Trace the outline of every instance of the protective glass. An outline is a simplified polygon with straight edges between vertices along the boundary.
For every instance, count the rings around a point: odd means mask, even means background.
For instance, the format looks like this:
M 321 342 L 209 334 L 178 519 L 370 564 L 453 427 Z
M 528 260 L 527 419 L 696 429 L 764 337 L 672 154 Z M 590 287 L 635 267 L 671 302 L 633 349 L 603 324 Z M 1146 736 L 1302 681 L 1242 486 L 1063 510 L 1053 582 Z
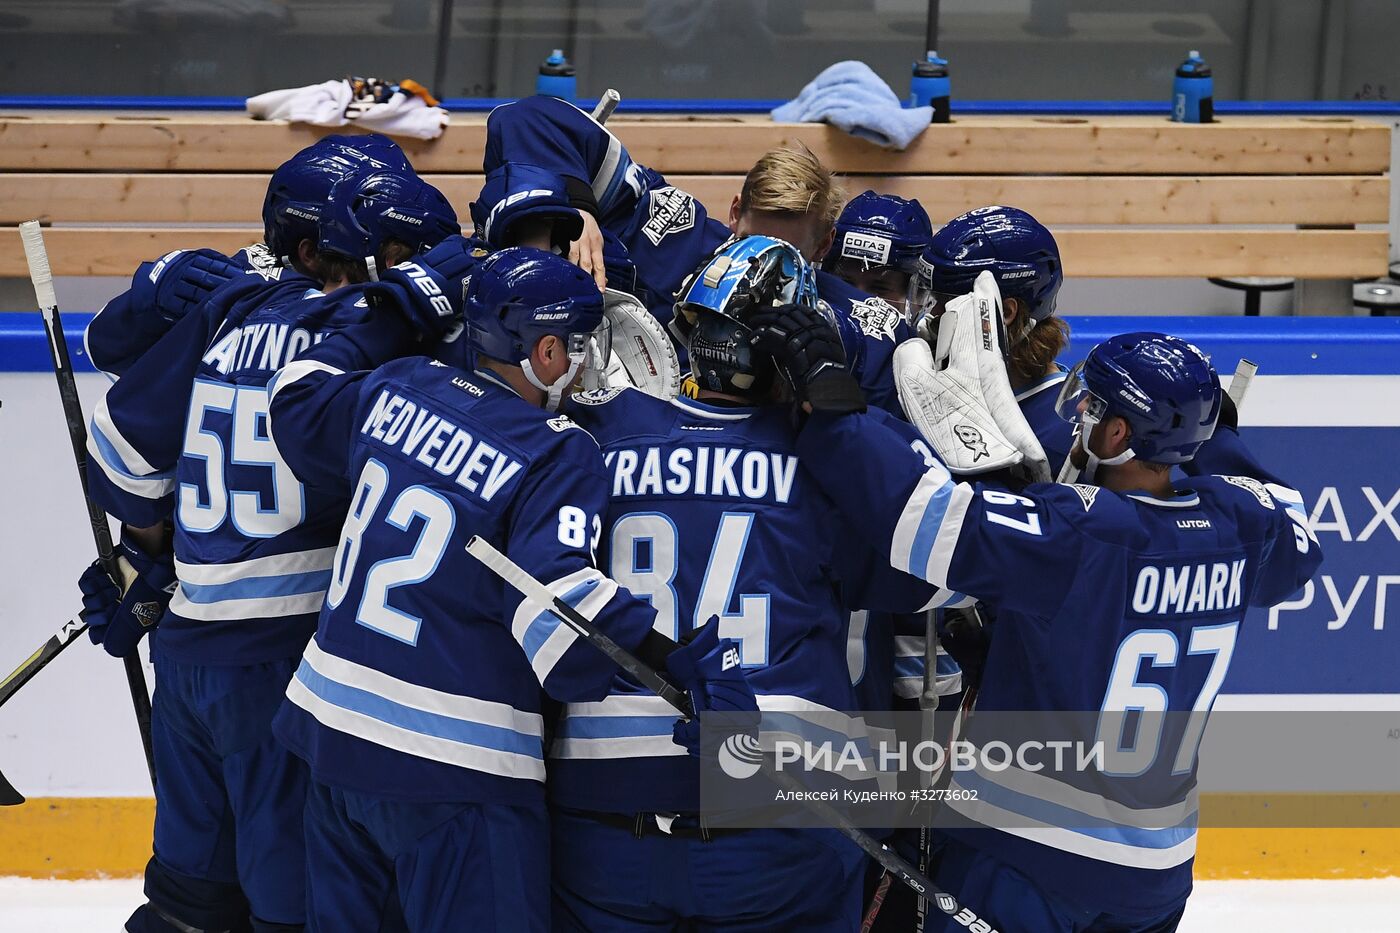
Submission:
M 1107 410 L 1107 403 L 1092 393 L 1083 377 L 1085 364 L 1082 360 L 1070 372 L 1062 385 L 1055 407 L 1056 413 L 1064 420 L 1073 424 L 1079 424 L 1085 421 L 1096 423 L 1103 420 Z M 1081 405 L 1087 398 L 1087 403 L 1081 413 Z
M 610 322 L 605 316 L 592 331 L 571 333 L 566 336 L 567 352 L 585 390 L 607 387 L 606 375 L 611 356 L 612 330 Z
M 946 307 L 947 303 L 958 296 L 934 290 L 932 280 L 932 268 L 921 260 L 916 271 L 910 278 L 906 309 L 910 322 L 916 324 L 926 317 L 939 315 Z

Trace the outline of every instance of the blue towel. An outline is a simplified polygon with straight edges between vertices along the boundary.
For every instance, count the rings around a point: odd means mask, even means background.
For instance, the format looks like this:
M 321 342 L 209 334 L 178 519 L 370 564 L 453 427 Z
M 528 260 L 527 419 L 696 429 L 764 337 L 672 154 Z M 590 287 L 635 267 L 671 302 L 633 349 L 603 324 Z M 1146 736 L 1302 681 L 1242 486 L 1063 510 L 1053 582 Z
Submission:
M 886 83 L 865 63 L 857 61 L 843 61 L 828 67 L 807 84 L 795 99 L 772 110 L 771 117 L 777 122 L 829 122 L 844 131 L 886 147 L 902 150 L 930 125 L 933 109 L 927 106 L 909 109 L 902 108 L 900 100 Z

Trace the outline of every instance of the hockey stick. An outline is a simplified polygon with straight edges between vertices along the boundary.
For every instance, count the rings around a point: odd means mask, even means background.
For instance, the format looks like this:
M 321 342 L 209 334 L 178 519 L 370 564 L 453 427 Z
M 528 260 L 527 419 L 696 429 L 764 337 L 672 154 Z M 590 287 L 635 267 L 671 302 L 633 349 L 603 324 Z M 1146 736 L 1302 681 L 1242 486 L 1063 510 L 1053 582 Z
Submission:
M 621 98 L 619 92 L 609 87 L 599 99 L 597 104 L 591 114 L 592 118 L 600 124 L 605 124 L 620 102 Z
M 1258 370 L 1258 365 L 1246 359 L 1242 358 L 1239 362 L 1233 376 L 1227 393 L 1235 405 L 1237 412 L 1241 407 L 1251 382 Z
M 0 705 L 2 705 L 26 683 L 88 628 L 79 618 L 67 622 L 36 651 L 0 683 Z M 0 774 L 0 806 L 12 806 L 24 803 L 26 799 Z
M 104 569 L 115 582 L 123 578 L 114 550 L 106 514 L 89 495 L 87 484 L 86 427 L 52 281 L 52 277 L 39 222 L 30 220 L 19 227 L 37 300 L 45 325 L 67 426 L 97 552 Z M 130 694 L 153 787 L 156 779 L 152 748 L 151 723 L 151 701 L 137 651 L 133 650 L 123 661 Z M 69 642 L 63 642 L 54 650 L 54 654 Z
M 466 546 L 466 551 L 528 598 L 550 609 L 563 622 L 687 718 L 695 715 L 688 696 L 647 665 L 617 644 L 575 609 L 549 591 L 546 586 L 531 576 L 488 542 L 474 535 Z M 825 801 L 811 798 L 807 788 L 795 777 L 785 772 L 765 768 L 765 772 L 782 790 L 799 792 L 792 798 L 801 801 L 825 822 L 840 831 L 920 897 L 933 899 L 939 908 L 965 926 L 978 924 L 989 933 L 997 933 L 989 924 L 951 895 L 938 888 L 911 864 L 891 849 L 851 823 L 849 819 Z

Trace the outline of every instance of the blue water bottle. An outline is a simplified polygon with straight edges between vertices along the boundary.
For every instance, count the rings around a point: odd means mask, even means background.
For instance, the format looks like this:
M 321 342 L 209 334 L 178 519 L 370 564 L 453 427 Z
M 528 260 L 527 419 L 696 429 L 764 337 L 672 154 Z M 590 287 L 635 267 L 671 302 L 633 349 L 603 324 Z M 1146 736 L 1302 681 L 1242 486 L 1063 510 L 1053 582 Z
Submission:
M 1173 97 L 1172 120 L 1176 122 L 1199 123 L 1213 122 L 1213 81 L 1210 68 L 1203 60 L 1197 50 L 1189 51 L 1187 59 L 1177 68 L 1173 85 Z
M 930 50 L 926 54 L 926 59 L 913 64 L 908 107 L 933 106 L 932 123 L 946 123 L 950 121 L 950 82 L 948 61 L 938 56 L 938 52 Z
M 536 93 L 563 99 L 572 102 L 576 101 L 576 82 L 574 66 L 569 63 L 561 49 L 555 49 L 540 66 L 536 86 Z

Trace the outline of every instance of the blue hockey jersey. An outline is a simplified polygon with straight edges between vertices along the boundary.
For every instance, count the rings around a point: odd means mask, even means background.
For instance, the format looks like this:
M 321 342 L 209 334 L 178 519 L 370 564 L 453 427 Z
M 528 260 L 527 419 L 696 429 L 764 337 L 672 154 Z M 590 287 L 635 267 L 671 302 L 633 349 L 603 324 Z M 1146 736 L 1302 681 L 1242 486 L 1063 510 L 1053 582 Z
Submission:
M 496 107 L 488 118 L 484 170 L 490 172 L 507 160 L 536 164 L 588 188 L 596 202 L 598 224 L 635 269 L 640 289 L 631 289 L 663 322 L 670 319 L 672 302 L 684 279 L 698 268 L 731 233 L 724 224 L 707 216 L 704 206 L 686 192 L 669 184 L 660 173 L 632 161 L 620 139 L 570 103 L 552 97 L 534 96 Z M 891 362 L 896 345 L 913 334 L 903 314 L 883 300 L 862 292 L 838 277 L 818 271 L 818 294 L 835 311 L 850 367 L 872 404 L 902 417 L 894 386 Z M 630 287 L 626 281 L 613 287 Z
M 1202 476 L 1181 480 L 1172 499 L 1116 493 L 1095 486 L 1036 484 L 1019 494 L 954 481 L 939 465 L 928 468 L 885 426 L 866 414 L 839 418 L 822 415 L 811 418 L 799 439 L 797 451 L 823 489 L 846 491 L 837 503 L 859 510 L 862 530 L 889 555 L 894 566 L 985 600 L 998 611 L 997 629 L 984 673 L 977 711 L 1086 711 L 1101 728 L 1121 728 L 1127 709 L 1195 712 L 1186 725 L 1115 747 L 1104 768 L 1043 774 L 1018 767 L 958 772 L 953 786 L 976 792 L 978 799 L 949 804 L 971 822 L 999 828 L 956 831 L 1074 904 L 1130 916 L 1163 913 L 1189 894 L 1196 833 L 1195 754 L 1210 706 L 1226 677 L 1244 610 L 1285 600 L 1308 580 L 1322 560 L 1297 491 L 1249 476 Z
M 1074 426 L 1059 416 L 1055 409 L 1056 401 L 1068 372 L 1061 367 L 1056 372 L 1015 393 L 1015 398 L 1032 431 L 1044 450 L 1052 477 L 1057 474 L 1067 458 L 1074 439 Z
M 842 715 L 856 706 L 846 662 L 846 606 L 917 609 L 947 597 L 906 574 L 894 573 L 870 547 L 857 542 L 826 497 L 803 472 L 786 409 L 735 407 L 688 399 L 660 400 L 630 388 L 577 395 L 568 410 L 599 441 L 608 470 L 611 495 L 605 511 L 600 559 L 612 579 L 655 606 L 657 630 L 675 640 L 717 615 L 720 635 L 734 640 L 761 709 L 768 713 L 819 714 L 860 732 L 863 722 Z M 698 810 L 699 767 L 670 737 L 674 715 L 665 703 L 620 676 L 606 699 L 566 706 L 552 749 L 551 797 L 568 807 L 619 812 Z
M 602 575 L 594 564 L 609 483 L 596 441 L 569 419 L 530 405 L 490 372 L 470 372 L 421 357 L 398 358 L 372 371 L 342 371 L 363 358 L 364 337 L 346 331 L 286 368 L 273 386 L 272 429 L 293 471 L 309 487 L 347 505 L 320 621 L 273 727 L 280 738 L 309 763 L 318 781 L 401 799 L 540 804 L 544 774 L 542 690 L 560 701 L 600 701 L 618 668 L 543 607 L 522 597 L 464 550 L 472 535 L 483 536 L 630 651 L 639 645 L 655 619 L 654 609 Z
M 274 374 L 338 327 L 369 315 L 358 288 L 346 288 L 324 296 L 313 280 L 290 272 L 274 281 L 251 272 L 218 290 L 205 305 L 183 317 L 111 387 L 94 412 L 89 441 L 89 480 L 95 500 L 126 523 L 145 527 L 172 516 L 178 587 L 156 637 L 164 654 L 191 663 L 250 664 L 297 656 L 309 638 L 330 577 L 331 560 L 343 511 L 340 503 L 299 483 L 268 435 L 268 383 Z
M 142 263 L 133 277 L 133 287 L 107 302 L 89 323 L 85 333 L 85 349 L 94 367 L 114 380 L 123 374 L 174 325 L 176 321 L 137 296 L 143 293 L 149 295 L 149 288 L 139 288 L 142 283 L 153 283 L 161 267 L 181 251 L 175 251 L 157 260 Z M 248 272 L 260 272 L 265 278 L 276 279 L 282 274 L 276 259 L 264 244 L 258 243 L 244 248 L 228 258 Z M 206 249 L 201 251 L 223 259 L 222 254 Z

